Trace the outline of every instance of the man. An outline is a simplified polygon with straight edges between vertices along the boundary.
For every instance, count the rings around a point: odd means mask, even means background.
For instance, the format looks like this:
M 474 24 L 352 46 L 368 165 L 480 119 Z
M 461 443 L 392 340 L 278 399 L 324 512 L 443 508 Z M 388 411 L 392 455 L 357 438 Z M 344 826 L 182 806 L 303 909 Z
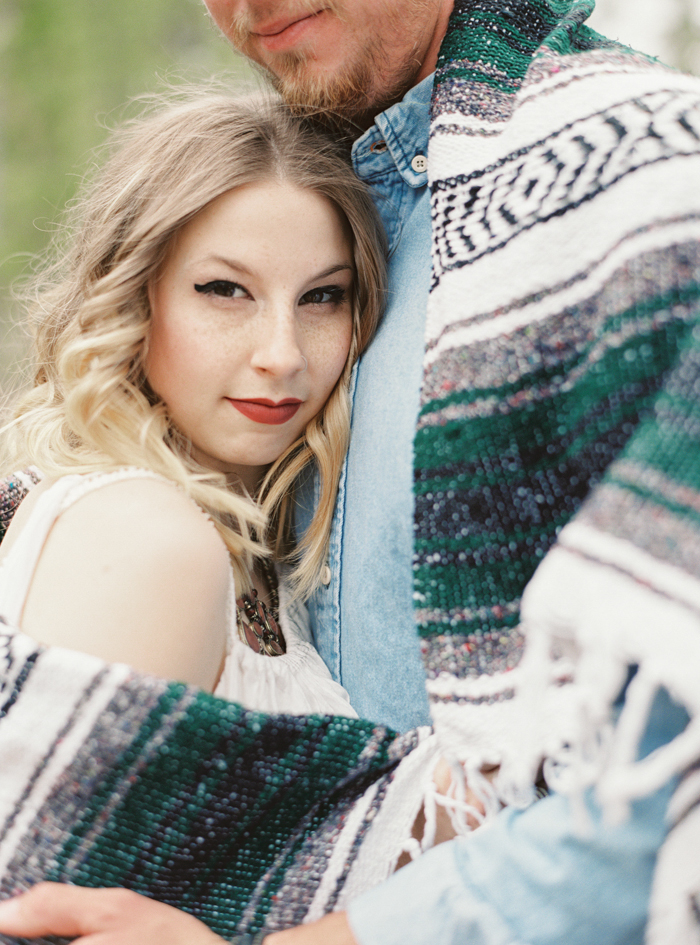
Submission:
M 337 915 L 265 938 L 268 945 L 470 942 L 606 943 L 642 941 L 656 854 L 665 837 L 664 815 L 680 774 L 700 753 L 690 738 L 684 752 L 674 740 L 696 709 L 698 654 L 696 513 L 698 333 L 694 331 L 699 281 L 698 83 L 668 73 L 585 30 L 589 0 L 399 0 L 316 3 L 209 0 L 210 13 L 234 44 L 273 73 L 283 94 L 299 106 L 328 108 L 359 129 L 352 156 L 357 172 L 374 186 L 392 245 L 390 298 L 385 325 L 357 373 L 350 452 L 329 564 L 330 582 L 313 603 L 318 646 L 362 713 L 406 726 L 421 719 L 419 669 L 410 631 L 410 466 L 423 356 L 423 316 L 432 279 L 416 458 L 415 589 L 433 716 L 449 753 L 468 764 L 528 761 L 518 742 L 539 726 L 556 746 L 557 699 L 519 729 L 509 708 L 522 639 L 517 621 L 523 589 L 544 557 L 524 605 L 529 627 L 541 635 L 528 667 L 542 674 L 551 642 L 580 660 L 579 738 L 594 734 L 631 667 L 617 750 L 595 777 L 610 806 L 632 806 L 629 821 L 608 828 L 592 795 L 585 797 L 592 823 L 588 835 L 575 832 L 569 800 L 556 793 L 523 812 L 504 811 L 486 831 L 433 850 Z M 161 906 L 118 893 L 42 888 L 14 905 L 17 935 L 104 933 L 104 942 L 160 941 L 210 941 L 211 933 Z M 661 923 L 667 913 L 690 937 L 696 900 L 670 851 L 662 861 L 650 934 L 659 942 L 684 941 Z M 675 817 L 687 826 L 698 793 L 686 782 L 686 804 L 676 798 Z M 686 897 L 680 913 L 670 903 L 668 869 Z M 429 264 L 428 169 L 433 191 L 432 272 Z M 396 702 L 412 708 L 391 717 Z

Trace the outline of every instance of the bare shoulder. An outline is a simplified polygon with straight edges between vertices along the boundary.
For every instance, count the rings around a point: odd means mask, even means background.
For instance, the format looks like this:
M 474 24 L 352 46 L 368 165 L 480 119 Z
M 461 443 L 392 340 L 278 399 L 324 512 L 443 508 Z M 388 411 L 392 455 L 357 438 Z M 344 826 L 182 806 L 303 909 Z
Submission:
M 187 495 L 170 483 L 152 478 L 136 477 L 105 484 L 81 496 L 59 516 L 46 542 L 33 577 L 22 620 L 22 629 L 42 642 L 83 650 L 109 660 L 127 662 L 144 671 L 177 678 L 213 689 L 225 647 L 230 568 L 227 549 L 212 522 Z
M 100 543 L 103 547 L 109 545 L 116 553 L 127 551 L 136 558 L 165 556 L 175 558 L 179 553 L 187 560 L 207 554 L 209 566 L 218 560 L 220 567 L 226 568 L 228 564 L 227 552 L 222 540 L 211 520 L 180 488 L 164 480 L 148 477 L 131 477 L 103 485 L 88 492 L 68 507 L 58 519 L 52 531 L 52 539 L 62 532 L 71 533 L 71 545 L 76 538 L 88 546 Z

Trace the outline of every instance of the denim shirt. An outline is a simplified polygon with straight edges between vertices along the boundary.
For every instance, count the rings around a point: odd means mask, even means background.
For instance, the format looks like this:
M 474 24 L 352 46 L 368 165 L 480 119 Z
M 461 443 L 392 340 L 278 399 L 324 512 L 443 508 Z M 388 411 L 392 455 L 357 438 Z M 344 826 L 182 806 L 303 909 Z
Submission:
M 340 482 L 326 575 L 331 581 L 316 592 L 309 606 L 316 646 L 335 679 L 345 687 L 359 716 L 403 730 L 429 722 L 428 705 L 412 606 L 413 485 L 413 440 L 418 413 L 424 342 L 424 328 L 430 278 L 430 206 L 426 167 L 430 101 L 433 79 L 431 75 L 407 93 L 404 99 L 378 116 L 372 127 L 354 143 L 352 157 L 355 171 L 371 188 L 390 243 L 388 305 L 378 333 L 355 370 L 352 391 L 353 400 L 351 445 Z M 298 515 L 298 525 L 304 526 L 312 501 L 303 495 L 300 500 L 308 513 Z

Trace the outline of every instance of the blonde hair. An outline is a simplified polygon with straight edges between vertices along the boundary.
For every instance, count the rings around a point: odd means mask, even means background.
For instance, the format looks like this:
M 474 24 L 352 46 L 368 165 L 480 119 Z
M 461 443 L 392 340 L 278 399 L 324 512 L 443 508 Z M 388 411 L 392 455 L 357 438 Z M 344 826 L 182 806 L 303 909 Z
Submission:
M 244 99 L 210 92 L 169 101 L 121 127 L 111 138 L 112 156 L 82 193 L 67 216 L 68 243 L 54 247 L 53 260 L 35 284 L 28 311 L 35 351 L 34 386 L 20 401 L 6 435 L 11 467 L 32 462 L 50 477 L 128 465 L 147 467 L 179 485 L 211 516 L 229 550 L 239 588 L 249 588 L 253 557 L 266 554 L 292 563 L 291 580 L 295 593 L 305 598 L 316 587 L 325 560 L 339 476 L 349 439 L 350 411 L 347 392 L 352 365 L 372 337 L 381 314 L 385 291 L 385 241 L 381 224 L 369 194 L 337 147 L 280 103 L 259 97 Z M 214 199 L 236 187 L 268 180 L 286 181 L 329 199 L 349 226 L 354 260 L 353 337 L 344 371 L 321 413 L 308 424 L 304 433 L 271 467 L 255 500 L 230 488 L 224 475 L 201 467 L 192 457 L 187 439 L 170 423 L 166 406 L 148 386 L 144 362 L 150 323 L 148 284 L 156 277 L 176 233 Z M 315 462 L 320 480 L 319 502 L 308 530 L 297 546 L 292 539 L 293 498 L 300 474 Z

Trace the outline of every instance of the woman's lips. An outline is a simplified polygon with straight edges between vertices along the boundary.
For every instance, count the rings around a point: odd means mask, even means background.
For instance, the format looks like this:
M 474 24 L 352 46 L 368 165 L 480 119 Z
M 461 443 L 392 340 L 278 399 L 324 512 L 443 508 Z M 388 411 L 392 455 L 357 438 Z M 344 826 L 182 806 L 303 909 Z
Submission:
M 258 423 L 274 425 L 284 424 L 295 415 L 303 401 L 292 398 L 288 398 L 277 403 L 264 398 L 256 399 L 239 399 L 227 398 L 232 405 L 246 417 Z

